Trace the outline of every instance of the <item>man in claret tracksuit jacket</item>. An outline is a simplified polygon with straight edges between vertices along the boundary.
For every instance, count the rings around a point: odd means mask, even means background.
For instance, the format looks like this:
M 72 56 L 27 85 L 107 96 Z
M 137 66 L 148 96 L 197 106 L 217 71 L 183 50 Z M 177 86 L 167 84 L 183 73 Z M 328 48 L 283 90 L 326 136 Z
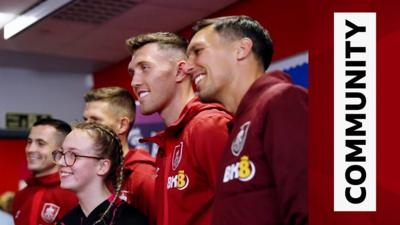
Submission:
M 122 191 L 121 198 L 136 208 L 148 217 L 152 224 L 155 220 L 155 203 L 154 192 L 156 173 L 155 159 L 145 150 L 138 148 L 129 148 L 128 142 L 127 138 L 130 130 L 135 120 L 136 112 L 136 107 L 134 99 L 127 89 L 117 87 L 104 87 L 95 89 L 86 93 L 84 99 L 86 103 L 83 115 L 84 121 L 99 123 L 108 126 L 114 130 L 120 139 L 124 154 L 124 165 L 125 179 L 121 191 Z
M 200 102 L 193 92 L 191 79 L 183 71 L 186 57 L 185 53 L 187 42 L 175 34 L 163 32 L 135 36 L 127 41 L 132 53 L 132 57 L 129 67 L 129 71 L 132 76 L 132 86 L 138 97 L 141 111 L 145 115 L 158 112 L 167 126 L 165 130 L 146 140 L 156 143 L 160 146 L 157 157 L 158 175 L 156 181 L 157 217 L 157 225 L 210 225 L 216 185 L 216 174 L 221 154 L 227 138 L 227 125 L 231 117 L 220 104 L 205 104 Z
M 271 61 L 273 49 L 269 35 L 258 22 L 247 16 L 231 16 L 204 20 L 197 23 L 194 28 L 194 35 L 191 40 L 188 49 L 188 60 L 186 72 L 191 74 L 196 83 L 200 98 L 205 101 L 220 101 L 228 111 L 234 114 L 229 138 L 222 157 L 215 200 L 213 224 L 218 225 L 240 225 L 244 224 L 259 225 L 298 225 L 308 224 L 307 206 L 307 174 L 308 116 L 308 94 L 303 88 L 293 85 L 285 74 L 281 72 L 265 73 Z
M 64 189 L 60 188 L 60 178 L 56 165 L 52 160 L 51 153 L 60 147 L 65 137 L 71 130 L 70 126 L 66 123 L 62 121 L 54 119 L 44 119 L 36 122 L 33 126 L 29 134 L 26 149 L 28 168 L 32 173 L 32 176 L 27 179 L 27 187 L 16 193 L 13 204 L 13 211 L 14 221 L 16 225 L 48 225 L 53 224 L 64 216 L 64 214 L 77 205 L 78 201 L 74 193 Z

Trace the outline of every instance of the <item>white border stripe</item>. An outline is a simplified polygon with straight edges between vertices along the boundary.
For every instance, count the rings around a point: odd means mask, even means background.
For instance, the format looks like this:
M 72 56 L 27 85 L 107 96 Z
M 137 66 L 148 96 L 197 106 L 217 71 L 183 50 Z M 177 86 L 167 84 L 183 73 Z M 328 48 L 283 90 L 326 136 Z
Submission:
M 376 13 L 334 13 L 334 211 L 376 211 Z M 355 77 L 346 75 L 346 71 L 353 71 L 358 70 L 367 72 L 365 76 L 356 82 L 365 84 L 365 88 L 357 86 L 346 86 L 346 82 Z M 365 131 L 365 135 L 358 133 L 350 132 L 346 132 L 347 128 L 356 127 L 356 123 L 346 119 L 346 115 L 357 115 L 365 115 L 365 119 L 356 119 L 362 125 L 355 130 L 361 131 Z M 351 141 L 358 140 L 365 141 L 365 145 L 357 145 L 361 150 L 357 156 L 349 157 L 349 153 L 354 153 L 356 147 L 352 147 L 346 146 L 346 139 Z M 360 107 L 360 109 L 350 109 L 345 107 L 352 105 L 361 105 L 362 98 L 345 96 L 352 93 L 359 94 L 359 96 L 365 96 L 365 106 Z M 366 66 L 347 66 L 345 61 L 364 61 Z M 365 47 L 366 52 L 358 52 L 354 51 L 354 47 Z M 365 193 L 365 198 L 360 197 L 364 187 Z M 346 54 L 346 41 L 351 48 L 347 47 L 347 57 Z M 361 178 L 364 171 L 366 175 L 364 180 Z M 354 25 L 346 24 L 346 20 L 351 22 Z M 346 189 L 348 189 L 348 196 L 346 197 Z M 362 31 L 361 27 L 365 27 L 365 31 Z M 363 161 L 361 157 L 366 157 Z M 346 39 L 346 33 L 349 35 Z

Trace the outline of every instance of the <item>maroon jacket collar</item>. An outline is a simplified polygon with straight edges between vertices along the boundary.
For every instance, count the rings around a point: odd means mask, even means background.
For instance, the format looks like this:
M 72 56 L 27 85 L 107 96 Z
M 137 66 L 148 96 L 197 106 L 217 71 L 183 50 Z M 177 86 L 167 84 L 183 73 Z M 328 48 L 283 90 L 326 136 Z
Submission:
M 142 142 L 153 142 L 157 144 L 162 147 L 165 139 L 169 136 L 174 136 L 178 135 L 189 121 L 199 113 L 205 110 L 214 109 L 220 110 L 222 111 L 226 111 L 222 104 L 218 103 L 202 103 L 198 97 L 195 97 L 188 102 L 184 107 L 180 114 L 179 118 L 171 125 L 166 128 L 162 131 L 158 132 L 155 136 L 151 137 L 147 137 L 140 140 Z

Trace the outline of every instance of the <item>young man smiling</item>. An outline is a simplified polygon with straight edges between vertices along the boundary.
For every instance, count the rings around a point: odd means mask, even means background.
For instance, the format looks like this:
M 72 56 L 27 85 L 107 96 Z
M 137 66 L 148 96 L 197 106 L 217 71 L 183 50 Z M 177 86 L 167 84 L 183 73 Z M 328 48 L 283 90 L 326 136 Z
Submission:
M 31 129 L 27 141 L 26 149 L 25 147 L 28 169 L 32 172 L 32 176 L 27 181 L 27 187 L 16 193 L 13 204 L 13 212 L 14 220 L 16 225 L 31 225 L 35 224 L 49 225 L 62 218 L 64 214 L 77 205 L 78 201 L 75 194 L 60 187 L 60 178 L 58 172 L 58 168 L 52 158 L 51 153 L 59 148 L 67 134 L 71 131 L 71 127 L 63 121 L 55 119 L 44 119 L 36 122 Z
M 302 88 L 292 84 L 289 77 L 282 72 L 265 73 L 272 59 L 273 47 L 271 39 L 267 31 L 255 20 L 246 16 L 230 16 L 199 21 L 194 28 L 194 33 L 188 48 L 188 62 L 186 68 L 186 72 L 192 75 L 202 101 L 219 101 L 234 115 L 231 132 L 221 160 L 214 210 L 213 224 L 220 225 L 250 224 L 255 225 L 302 225 L 308 223 L 307 185 L 308 111 L 308 98 L 307 91 Z
M 227 136 L 227 125 L 231 117 L 220 104 L 205 104 L 200 102 L 193 92 L 191 79 L 183 70 L 186 58 L 185 54 L 187 43 L 184 39 L 172 33 L 159 32 L 140 35 L 128 40 L 128 45 L 132 53 L 132 57 L 129 67 L 129 71 L 132 76 L 131 84 L 139 99 L 141 112 L 146 115 L 154 113 L 159 113 L 167 127 L 155 136 L 147 139 L 160 145 L 157 157 L 157 165 L 160 169 L 156 180 L 157 218 L 157 225 L 210 225 L 216 184 L 216 172 Z

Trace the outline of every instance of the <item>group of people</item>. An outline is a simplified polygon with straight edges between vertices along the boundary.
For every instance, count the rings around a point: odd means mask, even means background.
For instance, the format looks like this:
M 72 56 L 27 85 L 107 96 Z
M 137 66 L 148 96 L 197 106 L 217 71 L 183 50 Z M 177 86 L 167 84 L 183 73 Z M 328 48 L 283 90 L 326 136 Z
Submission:
M 135 98 L 128 91 L 118 87 L 108 87 L 91 90 L 85 96 L 84 122 L 75 124 L 72 129 L 67 123 L 56 119 L 45 119 L 36 122 L 30 131 L 26 148 L 28 167 L 33 175 L 27 182 L 28 186 L 17 194 L 14 201 L 13 212 L 15 224 L 60 224 L 64 225 L 87 224 L 104 224 L 123 225 L 127 224 L 188 225 L 227 225 L 240 224 L 291 225 L 308 224 L 307 197 L 308 96 L 306 90 L 291 83 L 290 77 L 282 72 L 265 73 L 273 56 L 273 44 L 268 32 L 255 20 L 246 16 L 231 16 L 201 20 L 193 28 L 193 35 L 189 43 L 183 38 L 170 32 L 161 32 L 142 34 L 129 39 L 127 43 L 132 56 L 128 69 Z M 156 143 L 160 147 L 155 160 L 142 149 L 129 149 L 127 136 L 135 120 L 135 99 L 140 103 L 141 114 L 148 115 L 158 112 L 167 127 L 152 137 L 147 137 L 140 141 Z

